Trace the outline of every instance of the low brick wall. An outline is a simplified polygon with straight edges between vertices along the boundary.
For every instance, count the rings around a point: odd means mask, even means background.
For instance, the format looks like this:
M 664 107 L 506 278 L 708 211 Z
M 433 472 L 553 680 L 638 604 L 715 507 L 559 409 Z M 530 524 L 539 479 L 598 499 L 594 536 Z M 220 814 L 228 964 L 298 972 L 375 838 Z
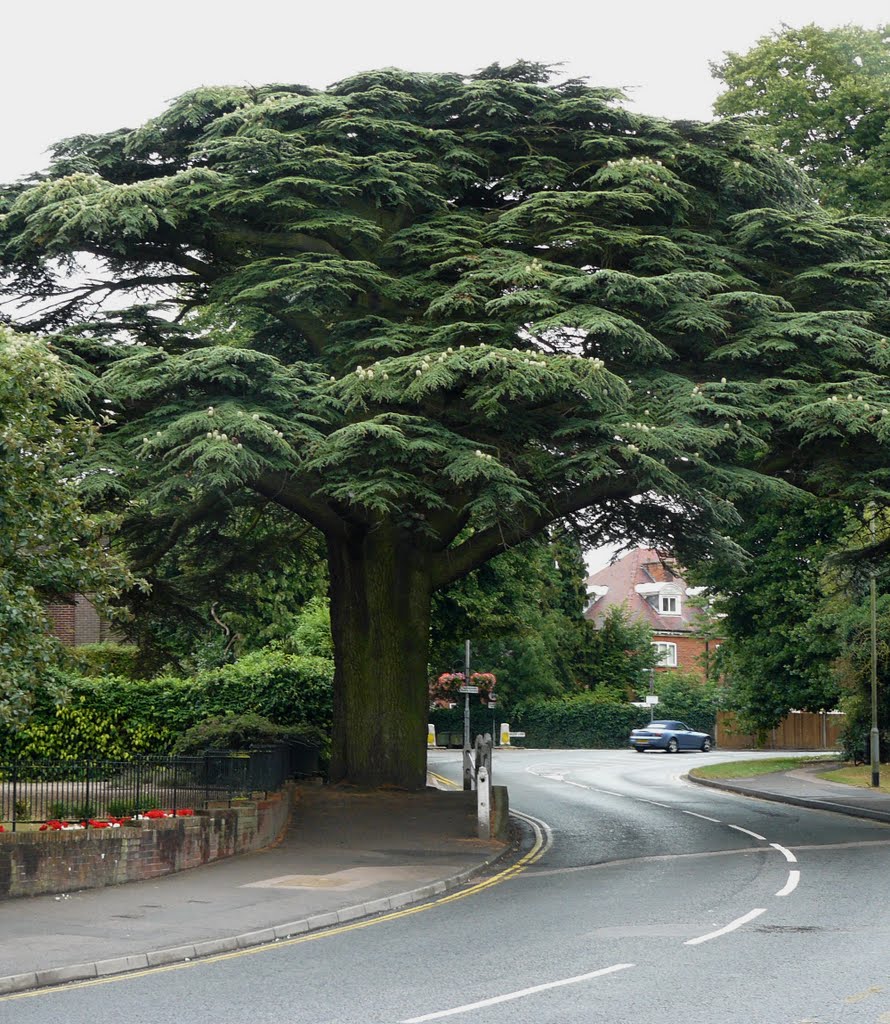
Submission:
M 196 812 L 194 817 L 146 820 L 119 828 L 76 831 L 17 832 L 0 834 L 0 899 L 87 889 L 152 878 L 270 846 L 286 827 L 295 797 L 296 787 L 290 787 L 264 800 L 239 802 L 231 807 L 212 806 Z

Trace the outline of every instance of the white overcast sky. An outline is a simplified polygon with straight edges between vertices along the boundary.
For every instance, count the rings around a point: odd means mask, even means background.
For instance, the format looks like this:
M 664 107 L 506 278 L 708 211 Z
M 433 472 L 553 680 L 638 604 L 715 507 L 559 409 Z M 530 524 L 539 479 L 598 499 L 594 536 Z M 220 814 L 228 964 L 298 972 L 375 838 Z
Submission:
M 847 22 L 871 28 L 890 20 L 888 0 L 736 0 L 732 3 L 652 0 L 548 0 L 501 2 L 497 0 L 365 0 L 292 0 L 278 3 L 263 0 L 38 0 L 34 3 L 6 1 L 0 23 L 4 45 L 0 66 L 0 181 L 9 181 L 45 165 L 47 145 L 69 135 L 135 126 L 159 112 L 168 100 L 199 84 L 297 82 L 321 88 L 356 71 L 394 65 L 416 70 L 471 72 L 494 61 L 509 63 L 517 58 L 565 64 L 567 74 L 588 77 L 593 84 L 627 87 L 639 111 L 676 118 L 707 118 L 718 88 L 707 67 L 726 50 L 742 51 L 783 23 L 798 27 L 811 21 L 828 28 Z

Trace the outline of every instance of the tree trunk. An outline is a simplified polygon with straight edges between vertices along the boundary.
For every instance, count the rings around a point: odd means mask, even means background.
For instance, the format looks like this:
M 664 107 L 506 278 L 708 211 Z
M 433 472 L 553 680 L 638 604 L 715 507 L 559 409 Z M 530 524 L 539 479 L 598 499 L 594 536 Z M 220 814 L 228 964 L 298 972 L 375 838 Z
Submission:
M 407 535 L 386 526 L 355 533 L 347 540 L 328 538 L 331 620 L 335 654 L 333 744 L 330 779 L 371 786 L 390 785 L 411 789 L 423 788 L 426 780 L 426 726 L 428 718 L 428 664 L 431 582 L 428 554 L 415 546 Z

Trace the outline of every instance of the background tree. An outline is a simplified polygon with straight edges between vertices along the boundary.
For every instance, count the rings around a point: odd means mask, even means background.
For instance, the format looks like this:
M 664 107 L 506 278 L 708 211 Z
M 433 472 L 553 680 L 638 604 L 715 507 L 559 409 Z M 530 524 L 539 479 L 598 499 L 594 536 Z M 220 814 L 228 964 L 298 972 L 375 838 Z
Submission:
M 730 689 L 726 703 L 738 712 L 744 726 L 759 732 L 775 727 L 791 709 L 814 711 L 836 708 L 843 689 L 834 666 L 843 651 L 843 637 L 837 621 L 837 606 L 857 602 L 846 580 L 829 562 L 843 544 L 850 527 L 849 513 L 843 504 L 804 498 L 739 508 L 744 521 L 735 538 L 751 557 L 742 563 L 716 559 L 697 565 L 696 580 L 705 581 L 716 594 L 714 609 L 725 613 L 722 622 L 726 642 L 721 648 L 721 665 Z
M 162 544 L 233 494 L 259 494 L 325 535 L 336 662 L 332 778 L 422 786 L 431 594 L 557 521 L 568 521 L 586 546 L 620 539 L 671 546 L 681 556 L 729 544 L 734 498 L 763 486 L 762 468 L 786 481 L 852 488 L 865 479 L 879 500 L 887 442 L 886 239 L 878 224 L 832 221 L 815 207 L 803 177 L 733 124 L 670 123 L 624 112 L 612 92 L 573 81 L 550 85 L 546 67 L 521 63 L 470 77 L 385 70 L 356 75 L 322 92 L 291 85 L 196 89 L 139 130 L 72 138 L 56 146 L 49 173 L 0 192 L 0 265 L 5 293 L 43 300 L 42 311 L 21 320 L 29 330 L 49 330 L 96 374 L 96 389 L 117 413 L 87 479 L 95 496 L 122 510 L 128 529 Z
M 286 641 L 297 628 L 305 604 L 327 593 L 323 538 L 314 528 L 297 520 L 273 501 L 249 494 L 218 494 L 203 518 L 172 531 L 170 536 L 159 541 L 156 531 L 135 530 L 122 536 L 134 564 L 151 585 L 143 592 L 126 594 L 125 601 L 131 613 L 125 632 L 139 646 L 138 671 L 147 675 L 162 669 L 188 673 L 230 662 L 240 655 L 275 641 Z
M 83 452 L 94 437 L 90 424 L 74 415 L 84 408 L 84 393 L 75 376 L 43 340 L 18 336 L 0 327 L 0 727 L 14 728 L 24 720 L 38 689 L 52 697 L 60 693 L 59 644 L 51 634 L 45 604 L 75 590 L 93 592 L 100 601 L 112 596 L 116 589 L 133 581 L 118 562 L 106 552 L 101 539 L 103 520 L 84 511 L 74 483 L 66 469 L 74 453 Z
M 430 666 L 434 676 L 444 670 L 462 671 L 465 639 L 471 639 L 473 666 L 495 672 L 498 679 L 498 699 L 508 706 L 516 700 L 576 690 L 589 681 L 592 658 L 593 628 L 582 616 L 584 596 L 583 585 L 585 570 L 580 548 L 574 538 L 565 535 L 532 539 L 497 557 L 433 596 Z
M 829 30 L 812 24 L 799 28 L 786 27 L 760 39 L 747 53 L 726 52 L 723 60 L 712 64 L 712 74 L 728 88 L 715 102 L 714 111 L 721 116 L 744 114 L 756 123 L 763 138 L 815 176 L 825 203 L 865 214 L 890 215 L 890 26 L 867 29 L 852 25 Z
M 632 693 L 638 696 L 649 692 L 650 679 L 658 660 L 658 655 L 654 647 L 651 628 L 645 621 L 632 621 L 623 608 L 614 606 L 606 614 L 599 628 L 594 631 L 587 688 L 610 687 L 625 695 Z

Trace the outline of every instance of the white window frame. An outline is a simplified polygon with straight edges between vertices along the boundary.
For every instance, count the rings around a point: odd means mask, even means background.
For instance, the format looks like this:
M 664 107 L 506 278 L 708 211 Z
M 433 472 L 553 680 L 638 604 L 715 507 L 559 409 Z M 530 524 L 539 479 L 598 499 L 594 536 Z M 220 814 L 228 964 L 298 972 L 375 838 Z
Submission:
M 682 614 L 682 607 L 681 596 L 677 593 L 661 593 L 658 598 L 659 614 L 663 615 L 678 616 Z M 668 606 L 673 600 L 674 608 L 672 609 Z
M 665 641 L 652 641 L 652 645 L 656 650 L 658 656 L 657 667 L 673 668 L 678 666 L 677 656 L 678 652 L 676 643 Z

